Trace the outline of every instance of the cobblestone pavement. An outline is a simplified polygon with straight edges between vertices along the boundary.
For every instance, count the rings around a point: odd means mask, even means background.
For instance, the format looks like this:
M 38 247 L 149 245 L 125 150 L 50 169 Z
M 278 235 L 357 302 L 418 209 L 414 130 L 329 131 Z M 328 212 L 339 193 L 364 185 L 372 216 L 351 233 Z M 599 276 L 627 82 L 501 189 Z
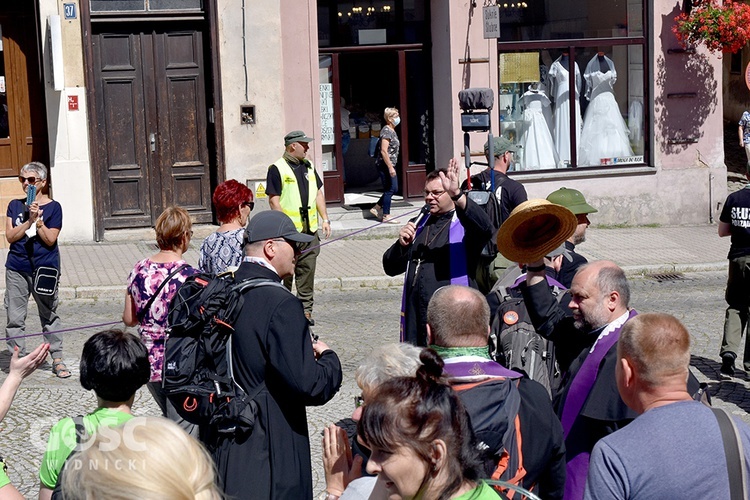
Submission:
M 359 393 L 353 378 L 354 371 L 375 345 L 398 340 L 398 313 L 401 291 L 394 287 L 385 289 L 328 290 L 317 294 L 315 332 L 341 356 L 344 372 L 344 382 L 340 391 L 331 402 L 322 407 L 310 408 L 308 412 L 310 428 L 314 486 L 316 494 L 324 489 L 320 444 L 322 428 L 333 421 L 351 427 L 350 415 L 353 408 L 353 397 Z M 683 279 L 660 282 L 646 278 L 632 280 L 633 306 L 641 312 L 654 311 L 670 312 L 683 321 L 693 336 L 693 371 L 700 380 L 709 382 L 715 405 L 726 407 L 750 424 L 750 400 L 747 377 L 743 376 L 727 381 L 719 378 L 717 356 L 725 305 L 723 299 L 725 274 L 720 272 L 683 274 Z M 10 478 L 26 497 L 36 496 L 38 485 L 38 470 L 49 427 L 62 417 L 80 414 L 91 410 L 96 403 L 93 394 L 82 390 L 78 381 L 78 363 L 82 344 L 94 330 L 66 334 L 65 359 L 74 374 L 70 379 L 62 380 L 52 377 L 49 366 L 36 372 L 24 382 L 9 413 L 0 427 L 0 453 L 8 459 Z M 59 309 L 66 327 L 120 320 L 122 303 L 108 300 L 92 301 L 75 300 L 63 302 Z M 141 390 L 136 399 L 133 412 L 140 415 L 159 413 L 148 392 Z M 29 332 L 37 332 L 39 326 L 33 305 L 30 309 Z M 0 379 L 7 371 L 9 356 L 3 352 L 0 356 Z M 34 346 L 38 340 L 32 339 L 28 343 Z

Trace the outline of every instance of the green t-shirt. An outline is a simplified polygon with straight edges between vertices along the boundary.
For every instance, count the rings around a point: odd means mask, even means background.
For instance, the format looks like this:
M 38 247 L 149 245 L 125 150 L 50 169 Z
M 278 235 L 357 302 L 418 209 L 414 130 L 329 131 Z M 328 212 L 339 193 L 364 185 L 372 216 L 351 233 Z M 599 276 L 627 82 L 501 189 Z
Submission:
M 75 425 L 72 418 L 64 418 L 51 428 L 47 447 L 41 465 L 39 476 L 42 485 L 50 489 L 54 489 L 60 471 L 69 455 L 76 448 L 76 438 Z M 99 408 L 92 413 L 83 417 L 84 426 L 88 435 L 93 435 L 100 426 L 115 427 L 120 425 L 131 419 L 133 415 L 118 410 L 103 408 Z
M 9 484 L 10 484 L 10 480 L 7 474 L 7 468 L 4 462 L 5 461 L 0 461 L 0 488 L 1 488 Z
M 455 500 L 500 500 L 501 498 L 493 488 L 483 481 L 480 481 L 477 487 L 466 493 L 454 499 Z

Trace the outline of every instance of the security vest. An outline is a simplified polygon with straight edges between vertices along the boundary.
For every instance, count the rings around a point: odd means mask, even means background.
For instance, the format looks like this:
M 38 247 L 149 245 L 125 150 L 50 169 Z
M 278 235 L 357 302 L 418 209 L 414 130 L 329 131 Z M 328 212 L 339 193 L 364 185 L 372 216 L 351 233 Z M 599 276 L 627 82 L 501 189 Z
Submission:
M 304 228 L 303 220 L 300 210 L 303 206 L 296 176 L 292 168 L 282 156 L 273 165 L 277 166 L 281 179 L 281 184 L 280 203 L 283 213 L 290 217 L 298 231 L 302 232 Z M 316 204 L 317 192 L 318 190 L 313 162 L 309 162 L 309 167 L 305 166 L 309 171 L 308 180 L 309 184 L 308 189 L 308 199 L 306 204 L 307 212 L 307 218 L 309 225 L 309 232 L 314 233 L 318 228 L 318 214 Z

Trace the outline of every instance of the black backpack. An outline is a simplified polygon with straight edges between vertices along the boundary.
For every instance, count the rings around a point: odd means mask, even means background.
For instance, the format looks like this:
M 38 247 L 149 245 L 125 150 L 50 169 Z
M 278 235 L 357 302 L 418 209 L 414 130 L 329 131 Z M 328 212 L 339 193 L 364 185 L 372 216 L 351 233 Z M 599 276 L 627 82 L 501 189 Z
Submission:
M 162 384 L 167 397 L 180 415 L 189 422 L 203 426 L 222 434 L 240 434 L 252 431 L 259 407 L 254 399 L 266 384 L 260 384 L 250 395 L 235 381 L 232 366 L 232 338 L 235 323 L 244 303 L 243 293 L 248 289 L 260 286 L 277 286 L 285 289 L 281 283 L 263 278 L 258 278 L 235 282 L 233 273 L 224 273 L 216 276 L 206 273 L 199 273 L 188 278 L 173 297 L 169 312 Z
M 497 295 L 499 304 L 491 323 L 489 346 L 492 359 L 509 369 L 521 373 L 544 386 L 550 396 L 556 388 L 560 377 L 560 372 L 554 357 L 553 344 L 537 333 L 533 326 L 526 306 L 518 288 L 510 287 L 499 287 L 491 292 Z M 551 286 L 553 294 L 559 303 L 568 291 L 556 286 Z

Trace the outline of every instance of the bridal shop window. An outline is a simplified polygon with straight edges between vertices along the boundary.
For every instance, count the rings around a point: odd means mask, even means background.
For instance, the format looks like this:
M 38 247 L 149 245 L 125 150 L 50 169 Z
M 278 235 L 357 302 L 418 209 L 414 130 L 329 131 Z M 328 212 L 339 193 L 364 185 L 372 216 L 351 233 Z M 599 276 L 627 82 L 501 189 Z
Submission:
M 498 107 L 501 134 L 519 146 L 513 170 L 526 171 L 648 164 L 647 122 L 649 87 L 647 80 L 647 42 L 644 27 L 644 3 L 640 0 L 572 0 L 562 3 L 549 0 L 514 1 L 500 4 L 501 36 L 498 42 Z

